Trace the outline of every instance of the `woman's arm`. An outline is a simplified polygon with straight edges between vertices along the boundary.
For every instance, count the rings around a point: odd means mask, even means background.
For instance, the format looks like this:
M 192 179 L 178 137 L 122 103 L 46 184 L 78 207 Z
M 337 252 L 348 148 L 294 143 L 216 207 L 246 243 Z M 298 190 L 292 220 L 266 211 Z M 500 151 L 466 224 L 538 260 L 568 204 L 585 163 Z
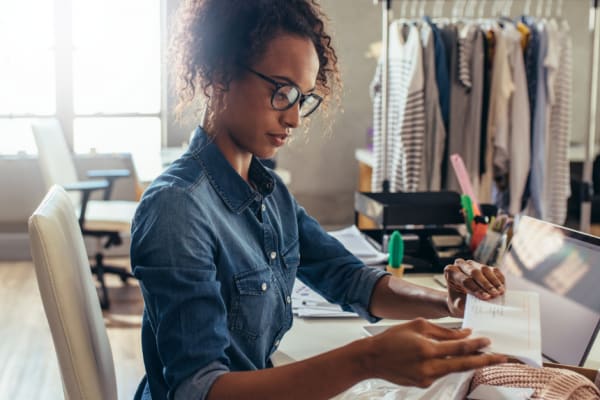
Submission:
M 419 317 L 428 318 L 440 318 L 449 316 L 450 314 L 447 303 L 447 292 L 436 290 L 410 283 L 400 278 L 394 277 L 388 275 L 380 279 L 377 283 L 373 291 L 369 309 L 370 313 L 381 318 L 408 320 Z
M 503 274 L 496 268 L 486 266 L 470 260 L 457 259 L 454 264 L 446 267 L 444 271 L 448 286 L 447 292 L 432 289 L 410 283 L 400 278 L 389 276 L 382 277 L 374 287 L 369 308 L 370 313 L 382 318 L 399 319 L 410 319 L 418 317 L 431 318 L 438 318 L 447 316 L 462 317 L 466 299 L 466 294 L 469 293 L 483 300 L 488 300 L 503 294 L 505 290 Z
M 485 338 L 467 339 L 470 330 L 452 330 L 437 326 L 422 319 L 418 319 L 413 321 L 393 327 L 378 335 L 356 341 L 345 346 L 306 360 L 270 369 L 246 372 L 232 372 L 219 376 L 209 391 L 208 400 L 248 398 L 273 399 L 328 399 L 340 393 L 362 380 L 370 378 L 381 378 L 397 384 L 424 387 L 431 385 L 436 379 L 449 373 L 468 370 L 505 362 L 505 357 L 491 354 L 480 354 L 476 352 L 490 343 Z

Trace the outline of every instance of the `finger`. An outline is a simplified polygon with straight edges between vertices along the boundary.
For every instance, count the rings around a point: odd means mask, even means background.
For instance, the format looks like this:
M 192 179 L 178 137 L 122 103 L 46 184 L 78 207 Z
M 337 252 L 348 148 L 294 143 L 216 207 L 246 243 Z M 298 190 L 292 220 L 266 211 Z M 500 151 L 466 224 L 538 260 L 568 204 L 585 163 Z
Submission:
M 481 269 L 474 269 L 471 274 L 471 277 L 479 287 L 483 289 L 485 292 L 493 297 L 499 296 L 501 293 L 498 291 L 493 283 L 489 281 L 487 277 Z
M 487 291 L 477 284 L 474 279 L 466 275 L 462 274 L 455 274 L 452 280 L 448 281 L 448 286 L 454 290 L 458 292 L 464 293 L 468 293 L 472 294 L 481 299 L 486 300 L 490 299 L 491 295 L 487 293 Z
M 493 272 L 501 282 L 504 287 L 505 284 L 505 278 L 503 273 L 498 268 L 494 268 Z
M 504 287 L 502 282 L 496 274 L 495 271 L 497 268 L 490 267 L 488 266 L 484 266 L 481 270 L 484 275 L 487 279 L 500 293 L 504 293 Z
M 433 356 L 442 358 L 449 357 L 464 356 L 474 354 L 485 347 L 490 345 L 490 340 L 486 338 L 472 338 L 474 339 L 451 340 L 435 343 L 433 347 Z
M 434 378 L 440 377 L 450 373 L 466 371 L 507 362 L 507 357 L 499 354 L 481 354 L 444 358 L 438 358 L 430 361 L 428 367 L 430 376 Z
M 450 329 L 425 320 L 426 325 L 422 325 L 421 334 L 426 337 L 437 340 L 456 340 L 465 338 L 471 334 L 471 329 Z

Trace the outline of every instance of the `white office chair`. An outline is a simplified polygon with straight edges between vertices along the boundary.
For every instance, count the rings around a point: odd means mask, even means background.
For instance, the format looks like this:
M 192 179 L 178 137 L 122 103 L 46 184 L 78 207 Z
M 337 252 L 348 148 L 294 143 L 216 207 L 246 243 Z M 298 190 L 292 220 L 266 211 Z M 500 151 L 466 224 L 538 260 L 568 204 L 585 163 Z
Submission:
M 92 272 L 96 274 L 101 286 L 102 294 L 100 301 L 103 308 L 108 309 L 110 304 L 107 289 L 104 278 L 105 273 L 117 274 L 123 282 L 134 276 L 129 271 L 121 267 L 105 265 L 103 261 L 102 247 L 106 248 L 123 243 L 119 233 L 129 232 L 131 223 L 138 203 L 130 201 L 114 201 L 110 200 L 114 180 L 131 175 L 128 170 L 102 170 L 88 171 L 88 177 L 96 180 L 79 181 L 74 161 L 59 123 L 55 118 L 39 119 L 31 125 L 38 150 L 39 163 L 44 181 L 48 189 L 54 185 L 61 185 L 69 192 L 69 196 L 74 207 L 78 214 L 79 222 L 83 235 L 98 238 L 98 247 L 95 256 L 95 264 L 92 268 Z M 104 200 L 90 200 L 91 193 L 98 190 L 102 190 Z M 107 240 L 102 244 L 103 239 Z
M 111 349 L 92 278 L 89 272 L 89 264 L 83 239 L 69 195 L 60 186 L 53 186 L 29 220 L 29 229 L 30 243 L 37 279 L 45 311 L 50 327 L 60 367 L 65 399 L 90 399 L 107 400 L 117 399 L 117 386 Z

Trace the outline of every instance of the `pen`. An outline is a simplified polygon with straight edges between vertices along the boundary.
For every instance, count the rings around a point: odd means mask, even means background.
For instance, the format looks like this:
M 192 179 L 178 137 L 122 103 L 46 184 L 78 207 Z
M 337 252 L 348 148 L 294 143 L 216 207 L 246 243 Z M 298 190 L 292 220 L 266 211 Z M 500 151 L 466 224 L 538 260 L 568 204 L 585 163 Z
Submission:
M 399 277 L 403 277 L 404 268 L 402 264 L 402 261 L 404 257 L 404 242 L 401 235 L 399 231 L 395 230 L 392 234 L 388 245 L 389 253 L 389 263 L 386 269 L 393 275 Z
M 472 234 L 473 230 L 472 223 L 474 216 L 473 208 L 471 198 L 467 195 L 461 195 L 461 203 L 465 213 L 465 217 L 467 228 L 470 234 L 471 232 Z

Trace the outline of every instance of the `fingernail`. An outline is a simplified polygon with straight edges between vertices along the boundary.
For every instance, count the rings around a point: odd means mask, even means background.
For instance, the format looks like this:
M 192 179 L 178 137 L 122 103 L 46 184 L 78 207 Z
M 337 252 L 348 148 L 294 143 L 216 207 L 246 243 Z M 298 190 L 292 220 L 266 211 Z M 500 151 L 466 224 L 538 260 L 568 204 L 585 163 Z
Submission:
M 489 294 L 485 292 L 481 292 L 481 296 L 485 298 L 490 298 L 490 295 Z
M 499 291 L 494 288 L 492 288 L 491 291 L 492 294 L 495 295 L 499 295 L 500 293 Z

